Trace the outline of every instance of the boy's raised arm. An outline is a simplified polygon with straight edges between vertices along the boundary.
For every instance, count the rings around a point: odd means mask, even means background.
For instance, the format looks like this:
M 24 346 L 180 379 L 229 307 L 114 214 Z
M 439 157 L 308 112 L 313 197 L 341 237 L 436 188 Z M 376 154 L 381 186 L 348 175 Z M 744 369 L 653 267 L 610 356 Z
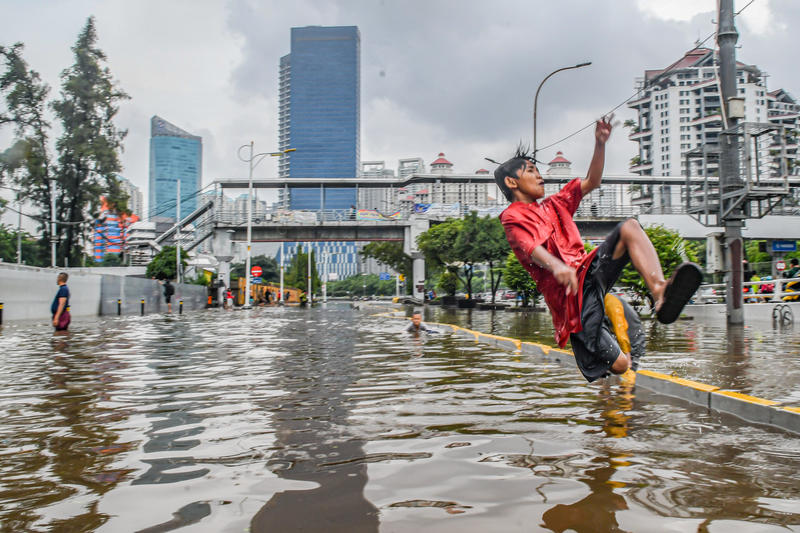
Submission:
M 613 119 L 613 114 L 597 121 L 595 131 L 595 147 L 594 152 L 586 178 L 581 181 L 581 192 L 584 196 L 593 190 L 600 186 L 604 167 L 605 151 L 605 145 L 610 136 L 612 128 L 611 120 Z

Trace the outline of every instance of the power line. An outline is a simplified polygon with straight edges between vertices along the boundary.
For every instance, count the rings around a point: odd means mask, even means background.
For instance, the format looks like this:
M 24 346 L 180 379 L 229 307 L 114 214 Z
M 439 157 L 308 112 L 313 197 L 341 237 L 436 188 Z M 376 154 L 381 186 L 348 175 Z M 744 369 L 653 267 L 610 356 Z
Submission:
M 594 125 L 596 121 L 593 121 L 561 139 L 540 148 L 537 148 L 537 152 L 554 146 L 578 134 Z M 609 115 L 636 97 L 640 94 L 640 90 L 637 90 L 630 96 L 606 113 L 604 115 Z M 690 52 L 698 49 L 704 45 L 711 37 L 716 36 L 716 29 L 701 41 L 696 43 Z M 745 6 L 734 14 L 734 17 L 740 14 L 752 4 L 756 1 L 754 0 L 750 0 Z M 664 69 L 664 73 L 668 71 L 680 60 L 680 59 Z
M 151 208 L 147 218 L 150 219 L 171 209 L 177 206 L 177 200 L 170 200 L 163 203 L 158 206 Z M 204 191 L 215 184 L 211 183 L 202 188 L 195 192 L 181 197 L 181 202 L 191 199 L 198 196 Z
M 52 221 L 48 218 L 43 216 L 31 215 L 27 213 L 17 210 L 10 206 L 6 204 L 5 208 L 29 218 L 35 220 L 49 224 Z M 56 224 L 61 225 L 79 225 L 88 222 L 84 221 L 55 221 Z

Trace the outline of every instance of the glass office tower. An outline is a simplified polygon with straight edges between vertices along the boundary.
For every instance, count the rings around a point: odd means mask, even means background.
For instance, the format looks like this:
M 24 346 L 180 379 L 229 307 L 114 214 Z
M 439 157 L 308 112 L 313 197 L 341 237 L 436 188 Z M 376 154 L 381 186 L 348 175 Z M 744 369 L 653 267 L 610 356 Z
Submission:
M 284 155 L 279 168 L 281 177 L 306 178 L 352 178 L 357 177 L 360 155 L 360 36 L 357 26 L 340 27 L 304 27 L 291 29 L 291 53 L 281 58 L 279 82 L 279 144 L 281 149 L 293 148 L 297 151 Z M 356 189 L 329 189 L 322 200 L 318 190 L 304 189 L 291 189 L 288 207 L 292 209 L 319 209 L 322 202 L 324 209 L 347 209 L 356 203 Z
M 311 26 L 291 29 L 291 52 L 280 59 L 279 74 L 279 146 L 281 150 L 294 147 L 297 151 L 282 155 L 279 165 L 279 177 L 306 178 L 353 178 L 358 176 L 360 153 L 360 33 L 356 26 L 330 27 Z M 297 210 L 339 209 L 348 210 L 357 204 L 356 188 L 340 189 L 326 189 L 324 198 L 317 188 L 302 189 L 291 188 L 288 199 L 283 198 L 282 205 Z M 312 243 L 319 263 L 327 256 L 330 270 L 341 280 L 359 272 L 357 248 L 353 242 L 340 243 Z M 285 243 L 282 247 L 288 262 L 295 253 L 296 243 Z M 318 263 L 318 271 L 323 272 L 322 265 Z
M 176 219 L 176 202 L 177 184 L 180 180 L 181 204 L 181 219 L 192 212 L 197 208 L 197 196 L 186 197 L 200 191 L 202 179 L 202 138 L 188 133 L 158 116 L 152 116 L 151 124 L 148 219 L 159 218 Z

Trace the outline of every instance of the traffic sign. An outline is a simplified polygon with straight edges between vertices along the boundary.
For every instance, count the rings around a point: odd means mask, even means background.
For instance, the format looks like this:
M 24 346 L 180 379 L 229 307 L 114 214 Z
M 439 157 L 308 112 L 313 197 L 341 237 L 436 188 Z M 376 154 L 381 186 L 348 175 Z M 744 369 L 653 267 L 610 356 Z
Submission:
M 259 266 L 253 266 L 251 269 L 251 273 L 253 277 L 260 277 L 262 274 L 262 268 Z
M 379 280 L 390 280 L 391 278 L 390 274 L 388 273 L 383 272 L 379 274 Z
M 776 270 L 779 271 L 784 271 L 786 267 L 786 265 L 784 261 L 777 261 L 775 265 Z
M 772 240 L 772 252 L 792 252 L 797 251 L 797 245 L 796 241 L 792 240 Z
M 262 284 L 263 282 L 262 278 L 260 277 L 252 277 L 251 279 L 251 283 L 254 284 Z

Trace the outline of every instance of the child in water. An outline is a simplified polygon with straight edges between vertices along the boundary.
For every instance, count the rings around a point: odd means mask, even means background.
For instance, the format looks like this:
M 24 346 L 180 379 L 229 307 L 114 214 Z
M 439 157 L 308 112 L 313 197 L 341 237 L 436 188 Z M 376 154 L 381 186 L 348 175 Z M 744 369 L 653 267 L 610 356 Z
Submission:
M 678 267 L 669 281 L 665 280 L 655 249 L 638 221 L 632 218 L 619 223 L 600 246 L 587 253 L 573 216 L 582 198 L 601 184 L 606 144 L 612 131 L 611 116 L 597 121 L 595 129 L 595 149 L 586 178 L 571 180 L 557 193 L 540 201 L 544 196 L 544 181 L 537 168 L 535 158 L 520 148 L 513 157 L 499 166 L 494 173 L 496 183 L 511 204 L 500 216 L 508 241 L 518 260 L 536 282 L 552 314 L 556 339 L 560 347 L 571 341 L 578 368 L 589 382 L 613 373 L 622 374 L 632 367 L 632 355 L 622 350 L 604 322 L 605 309 L 604 298 L 626 266 L 630 261 L 643 278 L 654 300 L 656 316 L 662 323 L 674 322 L 702 281 L 702 273 L 697 265 L 687 262 Z

